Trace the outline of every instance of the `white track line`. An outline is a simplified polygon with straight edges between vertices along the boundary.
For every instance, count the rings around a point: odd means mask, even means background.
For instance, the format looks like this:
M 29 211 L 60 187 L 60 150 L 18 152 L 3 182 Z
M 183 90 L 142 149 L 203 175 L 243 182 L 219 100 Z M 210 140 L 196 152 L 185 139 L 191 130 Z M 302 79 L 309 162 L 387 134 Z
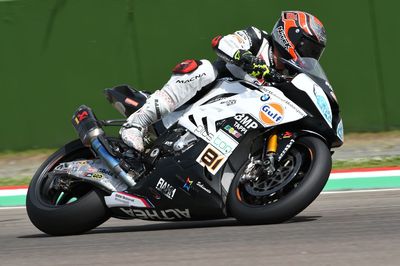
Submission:
M 355 172 L 335 173 L 331 173 L 329 179 L 333 180 L 334 179 L 338 179 L 357 178 L 370 178 L 389 177 L 399 177 L 400 175 L 400 170 L 388 170 L 384 171 L 380 171 L 360 172 Z
M 0 190 L 0 197 L 5 196 L 15 196 L 26 195 L 27 193 L 27 189 L 7 189 L 3 190 Z
M 400 188 L 389 188 L 387 189 L 384 188 L 380 189 L 374 189 L 356 190 L 352 190 L 334 191 L 324 191 L 320 193 L 323 194 L 333 194 L 350 193 L 356 193 L 373 192 L 379 192 L 396 191 L 400 191 Z
M 24 209 L 27 207 L 23 206 L 18 206 L 14 207 L 0 207 L 0 210 L 4 210 L 17 209 Z

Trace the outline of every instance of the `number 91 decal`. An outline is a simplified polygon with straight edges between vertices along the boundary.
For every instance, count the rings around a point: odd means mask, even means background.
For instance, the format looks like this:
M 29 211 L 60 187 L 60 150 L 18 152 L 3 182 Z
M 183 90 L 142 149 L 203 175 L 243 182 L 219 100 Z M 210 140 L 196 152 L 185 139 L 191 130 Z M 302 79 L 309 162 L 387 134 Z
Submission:
M 210 145 L 207 145 L 205 149 L 204 149 L 196 160 L 202 166 L 207 168 L 207 169 L 211 174 L 215 175 L 225 162 L 226 161 L 228 157 L 223 155 L 220 151 L 209 144 Z

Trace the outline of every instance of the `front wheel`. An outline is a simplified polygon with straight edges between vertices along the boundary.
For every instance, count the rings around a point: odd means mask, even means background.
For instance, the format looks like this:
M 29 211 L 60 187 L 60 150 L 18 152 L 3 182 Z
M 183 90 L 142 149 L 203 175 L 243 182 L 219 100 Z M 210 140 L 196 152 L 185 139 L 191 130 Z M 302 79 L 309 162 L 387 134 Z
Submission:
M 26 206 L 28 215 L 31 221 L 37 228 L 45 233 L 52 235 L 62 235 L 79 234 L 94 228 L 106 221 L 110 216 L 107 208 L 104 203 L 104 193 L 94 188 L 91 184 L 78 180 L 71 179 L 67 176 L 60 176 L 52 174 L 52 171 L 59 163 L 77 160 L 91 159 L 93 156 L 90 150 L 82 145 L 81 140 L 76 140 L 66 145 L 49 157 L 36 172 L 32 179 L 27 193 Z
M 329 177 L 332 162 L 330 152 L 326 144 L 318 138 L 313 136 L 305 136 L 296 140 L 289 151 L 281 161 L 274 174 L 270 175 L 263 175 L 253 180 L 243 180 L 243 176 L 245 171 L 252 162 L 248 161 L 240 168 L 231 184 L 227 199 L 227 208 L 231 215 L 243 223 L 250 224 L 273 223 L 278 223 L 283 222 L 293 217 L 302 211 L 314 201 L 320 193 L 325 185 Z

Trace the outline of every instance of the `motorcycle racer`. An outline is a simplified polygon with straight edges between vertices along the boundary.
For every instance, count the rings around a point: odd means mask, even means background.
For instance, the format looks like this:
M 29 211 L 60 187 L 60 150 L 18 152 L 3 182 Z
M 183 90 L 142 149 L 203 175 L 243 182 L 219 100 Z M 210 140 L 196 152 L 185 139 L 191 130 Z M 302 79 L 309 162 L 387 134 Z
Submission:
M 267 82 L 281 82 L 280 72 L 284 71 L 284 65 L 280 62 L 279 58 L 298 61 L 303 57 L 311 57 L 318 60 L 323 52 L 327 41 L 325 29 L 320 21 L 314 16 L 305 12 L 297 11 L 283 11 L 270 34 L 255 27 L 250 27 L 244 30 L 240 30 L 228 35 L 215 37 L 211 42 L 212 46 L 218 57 L 217 61 L 213 64 L 207 60 L 186 60 L 180 63 L 173 69 L 171 79 L 160 89 L 153 93 L 139 110 L 128 117 L 127 121 L 120 130 L 122 140 L 129 146 L 139 151 L 144 151 L 143 137 L 149 125 L 159 120 L 192 98 L 197 92 L 217 79 L 222 77 L 229 76 L 260 84 Z

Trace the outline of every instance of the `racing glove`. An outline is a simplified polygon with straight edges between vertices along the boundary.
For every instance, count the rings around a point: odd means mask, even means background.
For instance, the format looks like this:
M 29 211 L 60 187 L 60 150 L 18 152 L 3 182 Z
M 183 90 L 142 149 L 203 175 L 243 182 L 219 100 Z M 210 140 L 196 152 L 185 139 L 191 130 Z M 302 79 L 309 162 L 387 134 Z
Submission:
M 240 67 L 250 75 L 258 79 L 262 79 L 263 78 L 270 73 L 270 69 L 269 69 L 264 60 L 253 55 L 250 51 L 246 50 L 239 49 L 233 56 L 234 64 L 238 65 Z
M 272 68 L 271 68 L 269 73 L 264 78 L 265 81 L 270 82 L 277 83 L 281 83 L 285 81 L 284 75 L 283 77 L 279 72 Z

